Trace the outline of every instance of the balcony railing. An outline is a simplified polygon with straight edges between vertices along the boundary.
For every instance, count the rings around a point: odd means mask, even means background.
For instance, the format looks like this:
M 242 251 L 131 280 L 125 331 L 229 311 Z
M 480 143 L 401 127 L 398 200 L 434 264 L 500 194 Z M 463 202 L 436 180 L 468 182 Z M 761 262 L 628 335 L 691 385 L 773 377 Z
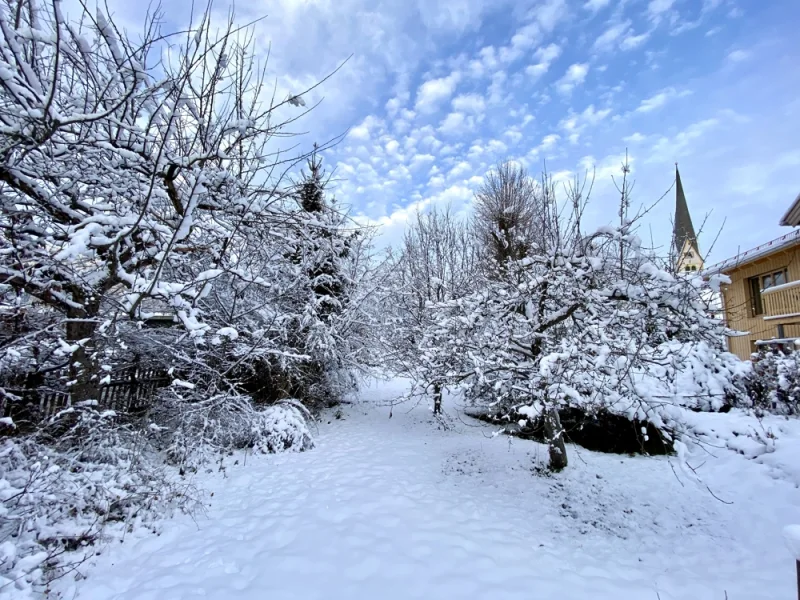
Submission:
M 764 319 L 767 320 L 791 316 L 800 316 L 800 280 L 798 280 L 766 289 L 761 292 L 764 309 Z

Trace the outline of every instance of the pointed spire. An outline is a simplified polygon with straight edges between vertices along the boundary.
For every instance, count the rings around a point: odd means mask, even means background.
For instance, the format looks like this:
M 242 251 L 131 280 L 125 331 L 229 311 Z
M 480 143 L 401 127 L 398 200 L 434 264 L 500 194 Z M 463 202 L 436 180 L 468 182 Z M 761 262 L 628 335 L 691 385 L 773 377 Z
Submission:
M 676 206 L 675 213 L 673 241 L 676 253 L 680 254 L 688 241 L 697 253 L 699 253 L 695 231 L 692 222 L 682 185 L 677 163 L 676 164 Z

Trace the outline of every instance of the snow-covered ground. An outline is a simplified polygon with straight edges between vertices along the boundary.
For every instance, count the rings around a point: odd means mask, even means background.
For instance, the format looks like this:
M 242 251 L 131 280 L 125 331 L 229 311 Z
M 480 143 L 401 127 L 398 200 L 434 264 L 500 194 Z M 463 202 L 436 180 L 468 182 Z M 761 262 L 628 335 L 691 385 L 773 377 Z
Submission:
M 491 436 L 492 428 L 458 416 L 457 406 L 448 405 L 450 429 L 441 429 L 425 407 L 395 406 L 391 419 L 384 401 L 399 393 L 397 382 L 364 388 L 361 403 L 344 407 L 344 417 L 320 424 L 316 448 L 306 453 L 248 457 L 246 466 L 229 464 L 226 479 L 217 474 L 200 477 L 213 493 L 206 516 L 169 520 L 158 537 L 141 530 L 103 550 L 83 581 L 60 580 L 55 590 L 77 600 L 281 599 L 536 599 L 541 598 L 637 600 L 649 599 L 744 600 L 791 598 L 795 593 L 794 559 L 783 543 L 782 528 L 800 520 L 800 492 L 790 478 L 777 476 L 775 469 L 722 448 L 706 454 L 699 484 L 681 470 L 676 459 L 604 455 L 569 446 L 570 464 L 565 472 L 548 477 L 533 470 L 538 461 L 546 461 L 546 448 L 533 442 Z

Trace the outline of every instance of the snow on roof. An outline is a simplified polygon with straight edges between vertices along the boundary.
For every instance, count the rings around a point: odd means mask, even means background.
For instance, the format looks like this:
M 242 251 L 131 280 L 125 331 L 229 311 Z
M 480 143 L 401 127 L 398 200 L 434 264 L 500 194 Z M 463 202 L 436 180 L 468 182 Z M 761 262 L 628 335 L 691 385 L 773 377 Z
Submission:
M 794 245 L 800 242 L 800 228 L 775 239 L 711 266 L 704 269 L 704 274 L 709 274 L 726 271 L 755 260 L 780 250 Z
M 797 226 L 800 222 L 800 194 L 798 194 L 791 206 L 789 208 L 780 220 L 780 225 L 785 226 Z

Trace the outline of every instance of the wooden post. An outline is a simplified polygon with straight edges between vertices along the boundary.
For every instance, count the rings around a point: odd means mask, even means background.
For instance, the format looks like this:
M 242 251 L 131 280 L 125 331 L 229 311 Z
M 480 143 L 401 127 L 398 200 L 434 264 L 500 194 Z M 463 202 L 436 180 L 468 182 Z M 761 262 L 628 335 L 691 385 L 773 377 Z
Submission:
M 800 600 L 800 525 L 789 525 L 783 528 L 783 534 L 786 545 L 794 557 L 796 561 L 797 598 Z
M 800 600 L 800 560 L 796 560 L 796 570 L 797 582 L 798 596 L 798 600 Z
M 433 383 L 434 391 L 433 397 L 434 401 L 433 414 L 436 415 L 441 414 L 442 410 L 442 387 L 440 383 Z

